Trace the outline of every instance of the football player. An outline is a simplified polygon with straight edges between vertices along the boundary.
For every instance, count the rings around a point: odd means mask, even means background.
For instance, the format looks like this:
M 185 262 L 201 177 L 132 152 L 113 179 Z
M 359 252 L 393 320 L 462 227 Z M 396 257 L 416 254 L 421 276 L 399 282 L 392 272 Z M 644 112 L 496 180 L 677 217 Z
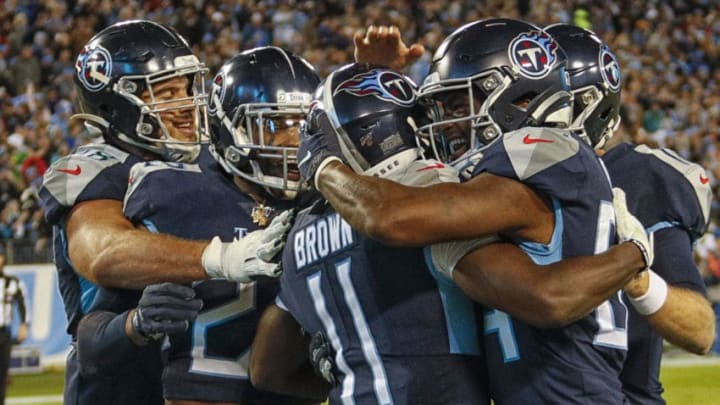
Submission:
M 43 185 L 39 193 L 48 223 L 54 226 L 54 260 L 59 272 L 59 282 L 68 318 L 68 332 L 75 342 L 80 320 L 91 308 L 108 308 L 112 311 L 125 311 L 122 320 L 112 325 L 133 339 L 121 340 L 127 346 L 146 339 L 147 335 L 171 331 L 195 317 L 200 304 L 187 290 L 164 287 L 147 290 L 142 295 L 135 291 L 126 296 L 98 294 L 98 285 L 108 288 L 140 288 L 164 281 L 180 283 L 220 276 L 231 277 L 228 273 L 233 268 L 238 279 L 248 279 L 251 271 L 275 273 L 275 266 L 232 266 L 248 258 L 245 254 L 256 250 L 245 240 L 229 243 L 184 240 L 137 229 L 123 214 L 123 202 L 132 165 L 145 160 L 159 159 L 184 162 L 197 158 L 200 136 L 207 131 L 206 102 L 203 78 L 207 70 L 196 58 L 185 40 L 172 29 L 149 21 L 135 20 L 114 24 L 97 33 L 86 45 L 77 58 L 74 80 L 82 112 L 74 118 L 83 119 L 88 130 L 101 135 L 106 143 L 86 145 L 54 163 L 44 176 Z M 117 359 L 129 367 L 106 367 L 104 371 L 111 374 L 81 374 L 77 362 L 77 354 L 74 349 L 69 355 L 66 376 L 65 403 L 122 403 L 147 404 L 162 403 L 158 362 L 151 364 L 141 350 L 135 350 L 135 357 Z M 156 312 L 157 319 L 145 319 L 135 305 L 154 307 L 158 300 L 172 303 L 182 309 L 180 313 Z M 134 359 L 147 366 L 133 369 Z
M 293 357 L 288 331 L 298 330 L 297 321 L 304 330 L 320 336 L 310 355 L 314 363 L 330 352 L 332 367 L 319 366 L 324 377 L 337 383 L 330 395 L 331 403 L 345 399 L 362 403 L 386 400 L 391 397 L 400 402 L 426 401 L 430 397 L 434 403 L 478 403 L 451 382 L 434 373 L 467 373 L 467 364 L 476 365 L 477 357 L 465 365 L 453 361 L 461 353 L 479 355 L 481 347 L 475 324 L 475 307 L 454 284 L 436 272 L 432 258 L 437 253 L 413 248 L 391 248 L 356 232 L 327 204 L 319 203 L 300 214 L 288 240 L 282 260 L 285 267 L 280 298 L 263 316 L 251 359 L 251 374 L 254 382 L 266 388 L 290 394 L 312 386 L 312 379 L 295 369 L 304 367 L 305 353 Z M 459 180 L 455 170 L 436 161 L 418 160 L 419 147 L 408 133 L 413 130 L 412 85 L 394 71 L 355 64 L 333 73 L 319 91 L 306 132 L 327 134 L 342 145 L 342 154 L 356 172 L 400 181 L 415 186 L 414 193 L 424 194 L 425 190 L 417 187 Z M 466 244 L 475 247 L 494 242 L 480 249 L 489 252 L 483 266 L 491 283 L 496 283 L 493 274 L 521 274 L 522 270 L 558 280 L 564 275 L 570 276 L 579 269 L 594 268 L 608 276 L 634 266 L 636 272 L 646 266 L 634 244 L 617 246 L 603 256 L 579 257 L 544 266 L 536 264 L 518 247 L 490 237 L 482 241 L 470 241 Z M 427 371 L 421 365 L 425 354 L 436 352 L 444 359 L 436 370 Z M 598 289 L 579 280 L 571 287 L 591 295 Z M 534 290 L 528 290 L 526 300 L 532 304 L 539 302 Z M 284 353 L 285 365 L 270 361 L 279 352 Z M 605 294 L 604 300 L 621 286 L 621 280 Z M 463 249 L 447 250 L 447 256 L 456 256 Z M 399 353 L 412 357 L 414 362 L 402 361 Z M 477 380 L 472 389 L 486 389 Z M 560 301 L 568 294 L 557 288 Z M 536 308 L 537 312 L 545 313 L 545 308 Z M 397 334 L 397 326 L 405 332 Z
M 430 72 L 420 92 L 429 103 L 433 121 L 417 130 L 435 154 L 458 169 L 465 180 L 462 184 L 437 184 L 418 193 L 416 189 L 366 176 L 359 176 L 342 163 L 342 143 L 326 137 L 309 137 L 300 144 L 301 173 L 312 181 L 334 207 L 357 230 L 385 243 L 412 246 L 497 234 L 519 246 L 538 263 L 552 263 L 562 258 L 604 252 L 614 241 L 614 216 L 612 191 L 603 167 L 588 144 L 566 129 L 571 119 L 570 97 L 565 68 L 565 56 L 551 36 L 531 24 L 509 19 L 487 19 L 463 26 L 446 39 L 435 54 Z M 618 296 L 596 303 L 597 310 L 562 328 L 538 329 L 521 314 L 533 311 L 512 298 L 513 284 L 477 297 L 490 308 L 512 309 L 513 317 L 498 309 L 486 310 L 484 340 L 492 396 L 497 403 L 514 403 L 524 401 L 567 402 L 590 400 L 599 403 L 618 403 L 624 400 L 618 375 L 627 349 L 626 308 Z M 482 287 L 483 270 L 474 266 L 481 249 L 465 256 L 469 248 L 452 259 L 436 264 L 474 299 L 473 289 Z M 651 254 L 643 232 L 634 236 L 645 257 L 645 265 L 651 264 Z
M 313 387 L 322 395 L 328 386 L 315 382 L 312 374 L 296 372 L 293 366 L 301 370 L 307 365 L 307 350 L 295 351 L 298 356 L 283 359 L 286 364 L 272 364 L 278 347 L 284 348 L 293 335 L 281 332 L 301 329 L 312 335 L 317 334 L 330 342 L 335 351 L 338 381 L 329 394 L 329 403 L 489 404 L 477 336 L 478 331 L 472 302 L 460 294 L 440 290 L 426 265 L 422 248 L 393 248 L 358 233 L 323 200 L 300 212 L 288 237 L 282 260 L 284 268 L 278 300 L 264 315 L 251 360 L 251 375 L 254 383 L 264 388 L 290 393 Z M 394 179 L 417 186 L 456 179 L 458 175 L 450 168 L 440 169 L 418 160 L 419 152 L 411 123 L 416 104 L 415 86 L 409 79 L 393 71 L 354 63 L 332 73 L 319 89 L 308 118 L 307 131 L 338 129 L 361 172 Z M 414 170 L 405 170 L 412 163 Z
M 300 179 L 296 163 L 299 124 L 304 123 L 311 97 L 320 80 L 314 69 L 302 58 L 276 47 L 262 47 L 242 52 L 226 62 L 214 78 L 209 105 L 211 128 L 210 153 L 201 155 L 198 165 L 152 162 L 136 165 L 131 172 L 132 181 L 125 199 L 125 214 L 134 224 L 142 224 L 152 231 L 195 240 L 207 240 L 215 235 L 227 242 L 244 237 L 253 230 L 266 227 L 275 215 L 292 207 L 299 191 Z M 168 404 L 297 404 L 311 402 L 282 397 L 253 389 L 248 379 L 248 358 L 260 314 L 276 298 L 277 282 L 237 283 L 224 280 L 206 280 L 194 284 L 195 297 L 203 300 L 203 309 L 187 331 L 170 335 L 163 375 L 164 394 Z
M 546 28 L 568 55 L 574 110 L 573 128 L 602 154 L 613 184 L 625 190 L 630 210 L 654 237 L 654 262 L 650 271 L 640 273 L 624 289 L 627 300 L 632 304 L 629 308 L 629 351 L 621 376 L 624 391 L 631 403 L 664 404 L 659 376 L 663 338 L 693 353 L 704 354 L 710 350 L 714 337 L 714 315 L 705 294 L 704 283 L 694 262 L 693 243 L 707 231 L 712 193 L 708 179 L 700 166 L 683 159 L 671 150 L 617 142 L 610 139 L 620 122 L 619 110 L 622 78 L 617 59 L 607 45 L 592 32 L 572 25 L 558 24 Z

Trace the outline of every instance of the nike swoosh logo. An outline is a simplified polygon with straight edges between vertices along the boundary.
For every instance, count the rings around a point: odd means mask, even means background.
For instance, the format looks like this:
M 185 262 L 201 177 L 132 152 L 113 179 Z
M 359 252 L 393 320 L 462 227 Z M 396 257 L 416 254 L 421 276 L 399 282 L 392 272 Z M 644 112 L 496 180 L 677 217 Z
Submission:
M 312 156 L 311 152 L 309 150 L 304 157 L 297 163 L 298 167 L 302 166 L 302 165 L 308 161 L 309 161 Z
M 529 134 L 527 134 L 523 139 L 523 143 L 525 144 L 544 143 L 550 143 L 554 142 L 553 140 L 538 138 L 531 138 Z
M 706 184 L 708 183 L 710 179 L 709 178 L 702 175 L 701 174 L 699 179 L 702 184 Z
M 442 163 L 439 162 L 434 164 L 426 166 L 422 168 L 417 170 L 416 172 L 420 172 L 428 170 L 437 169 L 441 169 L 445 167 Z
M 58 171 L 64 173 L 72 175 L 76 175 L 74 176 L 81 174 L 81 168 L 78 164 L 75 169 L 58 169 Z

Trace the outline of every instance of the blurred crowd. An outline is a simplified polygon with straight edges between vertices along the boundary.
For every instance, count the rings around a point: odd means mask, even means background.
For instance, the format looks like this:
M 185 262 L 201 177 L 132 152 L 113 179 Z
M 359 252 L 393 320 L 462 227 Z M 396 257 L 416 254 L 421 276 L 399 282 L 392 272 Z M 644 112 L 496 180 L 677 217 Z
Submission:
M 78 1 L 34 0 L 6 0 L 0 4 L 0 97 L 2 112 L 0 123 L 0 240 L 30 239 L 36 252 L 45 250 L 50 233 L 35 202 L 34 191 L 48 165 L 91 137 L 79 122 L 68 120 L 77 110 L 72 82 L 75 55 L 92 36 L 107 25 L 123 20 L 145 18 L 173 26 L 188 39 L 198 56 L 214 73 L 223 61 L 242 50 L 270 44 L 284 47 L 307 58 L 323 75 L 352 60 L 352 34 L 369 25 L 397 25 L 406 42 L 421 42 L 428 52 L 406 72 L 419 83 L 429 67 L 431 55 L 445 36 L 467 21 L 493 16 L 521 18 L 542 26 L 557 22 L 572 23 L 595 31 L 615 50 L 625 77 L 621 134 L 636 142 L 673 148 L 684 157 L 704 165 L 717 192 L 720 181 L 720 152 L 718 134 L 720 126 L 720 24 L 718 0 L 533 0 L 329 0 L 155 0 L 145 1 L 123 0 Z

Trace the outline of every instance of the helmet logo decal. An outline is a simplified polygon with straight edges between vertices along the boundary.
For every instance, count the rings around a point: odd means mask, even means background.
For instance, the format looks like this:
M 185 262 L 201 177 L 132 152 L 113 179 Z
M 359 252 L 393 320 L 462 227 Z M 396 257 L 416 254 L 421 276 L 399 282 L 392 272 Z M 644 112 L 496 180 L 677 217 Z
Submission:
M 212 90 L 209 96 L 210 98 L 208 105 L 208 113 L 212 115 L 216 114 L 217 110 L 222 104 L 223 100 L 225 96 L 226 88 L 226 83 L 227 83 L 225 70 L 223 69 L 217 74 L 213 80 Z
M 558 46 L 554 39 L 546 33 L 542 31 L 531 31 L 519 35 L 511 41 L 509 48 L 509 58 L 514 66 L 518 68 L 521 74 L 532 79 L 539 79 L 544 77 L 551 71 L 557 60 L 557 52 Z
M 112 69 L 112 60 L 108 51 L 101 46 L 97 46 L 90 48 L 86 45 L 79 55 L 77 59 L 75 67 L 78 78 L 85 88 L 91 91 L 101 91 L 110 81 Z
M 620 89 L 621 79 L 621 74 L 617 60 L 614 54 L 609 50 L 607 46 L 603 46 L 600 51 L 599 59 L 600 71 L 605 83 L 611 91 L 616 92 Z
M 344 92 L 360 97 L 372 95 L 379 99 L 393 103 L 402 106 L 408 106 L 413 104 L 416 99 L 415 93 L 409 83 L 399 74 L 394 72 L 375 69 L 365 73 L 358 74 L 349 79 L 344 81 L 337 86 L 333 93 L 333 97 L 338 94 Z

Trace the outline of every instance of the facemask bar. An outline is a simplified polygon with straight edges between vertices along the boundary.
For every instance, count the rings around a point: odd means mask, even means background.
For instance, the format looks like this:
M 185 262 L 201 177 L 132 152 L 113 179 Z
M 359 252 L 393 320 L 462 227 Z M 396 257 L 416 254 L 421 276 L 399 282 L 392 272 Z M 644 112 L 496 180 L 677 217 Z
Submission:
M 141 115 L 136 127 L 136 136 L 148 143 L 139 142 L 121 133 L 119 139 L 151 151 L 176 161 L 186 162 L 195 160 L 199 154 L 201 139 L 206 138 L 208 133 L 207 98 L 204 78 L 208 71 L 194 56 L 189 55 L 181 58 L 189 58 L 186 62 L 193 62 L 186 66 L 167 70 L 148 75 L 123 76 L 113 87 L 116 92 L 138 106 Z M 195 140 L 181 140 L 172 137 L 161 119 L 160 114 L 165 112 L 192 109 L 195 132 Z M 187 76 L 191 81 L 189 96 L 170 100 L 156 100 L 152 85 L 178 77 Z M 144 102 L 137 94 L 138 90 L 138 82 L 143 82 L 150 96 L 150 102 Z M 144 117 L 152 117 L 158 125 L 158 132 L 154 131 L 153 124 Z
M 591 85 L 571 91 L 574 111 L 580 111 L 579 113 L 575 112 L 574 118 L 569 128 L 592 147 L 592 141 L 586 131 L 585 123 L 595 111 L 604 99 L 604 95 L 595 85 Z M 601 149 L 614 134 L 620 123 L 619 115 L 617 120 L 611 123 L 603 129 L 603 133 L 594 148 Z M 581 106 L 576 105 L 581 102 Z
M 223 118 L 223 125 L 232 131 L 234 144 L 226 149 L 225 158 L 235 163 L 246 158 L 252 170 L 252 174 L 232 167 L 233 173 L 249 181 L 274 189 L 283 190 L 288 197 L 288 192 L 295 193 L 300 189 L 300 182 L 288 179 L 289 170 L 297 166 L 297 146 L 281 146 L 265 144 L 265 130 L 277 125 L 279 120 L 284 128 L 276 128 L 277 131 L 295 128 L 297 132 L 308 114 L 309 104 L 304 103 L 290 104 L 264 103 L 247 103 L 237 109 L 232 119 Z M 282 172 L 280 176 L 268 174 L 264 172 L 261 162 L 265 162 L 282 167 Z M 283 120 L 292 122 L 285 126 Z
M 419 127 L 416 133 L 419 137 L 429 141 L 432 152 L 437 159 L 447 163 L 454 164 L 471 154 L 486 147 L 501 134 L 500 128 L 490 117 L 489 110 L 496 100 L 511 84 L 511 78 L 493 69 L 467 78 L 455 79 L 427 83 L 420 88 L 420 99 L 429 105 L 432 123 Z M 449 162 L 451 153 L 442 130 L 443 126 L 459 123 L 459 122 L 470 121 L 469 150 L 461 156 Z M 448 92 L 467 91 L 469 103 L 469 112 L 467 116 L 444 119 L 440 114 L 438 96 Z M 477 90 L 476 86 L 481 86 L 488 95 L 475 112 L 476 107 L 474 101 Z M 428 144 L 421 139 L 420 143 Z M 484 96 L 483 92 L 478 94 Z

